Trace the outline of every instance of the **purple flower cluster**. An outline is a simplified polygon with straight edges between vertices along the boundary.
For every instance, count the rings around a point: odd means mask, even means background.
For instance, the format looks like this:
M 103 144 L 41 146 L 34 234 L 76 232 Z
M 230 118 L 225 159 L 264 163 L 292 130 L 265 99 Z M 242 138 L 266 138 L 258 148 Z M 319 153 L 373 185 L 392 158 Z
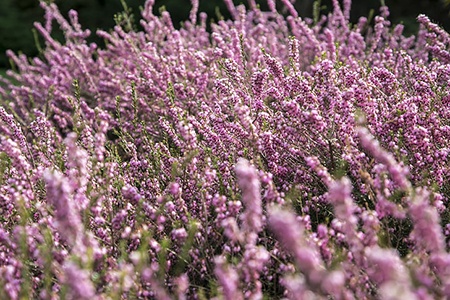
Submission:
M 35 25 L 45 45 L 39 57 L 31 58 L 7 52 L 15 67 L 0 82 L 0 289 L 8 298 L 77 299 L 137 298 L 142 299 L 439 299 L 450 298 L 450 216 L 448 212 L 450 165 L 450 35 L 423 15 L 418 17 L 420 28 L 416 36 L 403 36 L 403 26 L 390 24 L 388 7 L 383 6 L 372 22 L 362 16 L 356 24 L 350 24 L 351 1 L 333 1 L 333 11 L 315 20 L 300 18 L 290 0 L 282 0 L 286 14 L 278 13 L 275 0 L 268 1 L 269 11 L 261 11 L 254 0 L 249 0 L 247 6 L 225 2 L 233 18 L 206 25 L 208 16 L 198 12 L 199 1 L 192 0 L 192 10 L 180 29 L 176 29 L 167 10 L 155 15 L 152 0 L 144 2 L 140 32 L 125 24 L 95 33 L 106 41 L 105 48 L 86 41 L 91 32 L 82 29 L 74 10 L 65 18 L 54 4 L 42 3 L 46 22 Z M 51 36 L 56 24 L 64 32 L 65 42 L 59 42 Z

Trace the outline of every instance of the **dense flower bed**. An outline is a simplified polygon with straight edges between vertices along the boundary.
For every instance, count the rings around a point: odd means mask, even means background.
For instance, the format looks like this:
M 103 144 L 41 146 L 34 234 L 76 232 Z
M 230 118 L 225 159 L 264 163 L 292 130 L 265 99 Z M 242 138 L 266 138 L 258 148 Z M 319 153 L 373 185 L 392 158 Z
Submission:
M 177 31 L 167 11 L 155 16 L 152 0 L 147 0 L 142 12 L 142 31 L 135 30 L 125 15 L 112 32 L 97 31 L 108 45 L 103 49 L 85 41 L 91 33 L 83 30 L 72 10 L 67 21 L 54 5 L 43 4 L 47 22 L 35 25 L 46 43 L 39 58 L 7 53 L 16 67 L 1 83 L 0 132 L 0 288 L 9 298 L 76 299 L 279 299 L 442 299 L 450 297 L 449 213 L 450 75 L 449 35 L 423 15 L 417 17 L 422 27 L 416 36 L 404 37 L 402 25 L 391 26 L 387 6 L 372 20 L 362 17 L 357 24 L 349 24 L 350 0 L 341 5 L 335 0 L 333 13 L 310 20 L 299 18 L 290 1 L 284 0 L 287 16 L 277 13 L 274 0 L 268 1 L 270 11 L 262 11 L 250 0 L 247 8 L 226 1 L 233 20 L 221 20 L 207 29 L 207 15 L 198 12 L 198 1 L 194 1 L 190 17 Z M 59 24 L 65 35 L 64 45 L 51 38 L 53 25 Z

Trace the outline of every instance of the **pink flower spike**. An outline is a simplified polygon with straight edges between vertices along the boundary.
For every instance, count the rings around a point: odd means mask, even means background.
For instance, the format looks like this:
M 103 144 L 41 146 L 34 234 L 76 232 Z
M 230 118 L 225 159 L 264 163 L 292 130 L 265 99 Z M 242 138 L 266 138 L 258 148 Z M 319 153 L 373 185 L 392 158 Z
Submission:
M 401 165 L 397 162 L 392 154 L 382 149 L 379 143 L 371 134 L 367 128 L 363 127 L 358 127 L 357 130 L 358 136 L 360 140 L 361 146 L 373 156 L 377 160 L 383 164 L 387 167 L 390 174 L 395 183 L 405 191 L 411 189 L 411 184 L 407 178 L 409 172 L 407 168 Z
M 298 17 L 298 13 L 292 3 L 288 0 L 282 0 L 283 3 L 286 7 L 291 15 L 295 18 L 297 18 Z
M 214 271 L 217 278 L 219 284 L 222 289 L 223 295 L 225 299 L 229 299 L 240 300 L 245 299 L 239 289 L 239 276 L 237 272 L 231 266 L 226 263 L 226 259 L 221 256 L 215 257 L 215 269 Z
M 80 269 L 75 263 L 69 262 L 63 266 L 66 284 L 68 285 L 70 298 L 68 299 L 78 299 L 83 300 L 98 299 L 95 294 L 95 289 L 90 279 L 90 274 L 85 270 Z
M 263 226 L 262 215 L 262 209 L 260 183 L 257 170 L 245 159 L 241 158 L 236 165 L 235 169 L 239 185 L 242 191 L 242 201 L 245 206 L 245 211 L 242 216 L 243 222 L 243 230 L 248 233 L 253 232 L 257 233 L 261 231 Z
M 199 7 L 199 0 L 191 0 L 192 8 L 190 12 L 190 19 L 191 23 L 195 25 L 197 21 L 197 14 Z

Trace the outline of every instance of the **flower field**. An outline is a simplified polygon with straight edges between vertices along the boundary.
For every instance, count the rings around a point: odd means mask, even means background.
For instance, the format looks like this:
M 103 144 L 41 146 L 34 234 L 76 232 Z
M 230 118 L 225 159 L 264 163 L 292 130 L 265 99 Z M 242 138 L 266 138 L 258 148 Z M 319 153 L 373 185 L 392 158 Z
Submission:
M 0 81 L 0 296 L 9 299 L 427 299 L 450 299 L 450 182 L 450 35 L 423 15 L 417 17 L 421 29 L 413 36 L 403 36 L 403 25 L 390 24 L 388 7 L 382 5 L 373 18 L 361 17 L 356 24 L 350 23 L 351 1 L 333 1 L 333 12 L 327 15 L 315 14 L 313 19 L 301 19 L 289 0 L 268 2 L 269 11 L 261 11 L 254 0 L 236 7 L 231 0 L 225 1 L 233 19 L 209 23 L 206 14 L 198 11 L 198 0 L 192 0 L 191 16 L 177 29 L 167 11 L 153 12 L 154 0 L 146 0 L 138 28 L 125 13 L 119 16 L 114 30 L 95 32 L 106 41 L 104 47 L 85 41 L 92 33 L 82 28 L 74 10 L 65 18 L 54 4 L 41 4 L 45 12 L 45 22 L 35 24 L 43 42 L 39 57 L 31 58 L 8 51 L 13 67 Z M 58 26 L 66 38 L 62 44 L 51 36 Z

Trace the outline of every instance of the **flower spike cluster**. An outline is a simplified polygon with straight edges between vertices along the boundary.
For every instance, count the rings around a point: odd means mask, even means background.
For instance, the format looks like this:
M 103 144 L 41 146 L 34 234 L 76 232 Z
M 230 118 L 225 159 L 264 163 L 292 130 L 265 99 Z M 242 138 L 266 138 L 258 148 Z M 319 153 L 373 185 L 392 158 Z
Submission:
M 299 17 L 293 1 L 267 1 L 268 11 L 262 11 L 257 0 L 249 0 L 246 6 L 224 1 L 232 16 L 207 25 L 208 16 L 199 10 L 200 1 L 193 0 L 188 19 L 177 29 L 169 12 L 154 13 L 155 0 L 143 2 L 141 27 L 118 24 L 110 30 L 91 33 L 80 25 L 76 11 L 70 11 L 66 19 L 55 4 L 40 2 L 45 14 L 44 22 L 34 24 L 45 46 L 38 58 L 7 52 L 15 67 L 0 79 L 0 292 L 10 299 L 118 299 L 401 299 L 445 299 L 450 297 L 450 184 L 450 75 L 449 34 L 423 15 L 418 16 L 419 30 L 414 36 L 403 36 L 403 26 L 390 23 L 388 7 L 382 6 L 372 21 L 362 16 L 355 25 L 350 22 L 351 0 L 333 0 L 332 13 L 311 19 Z M 106 41 L 105 47 L 87 41 L 92 33 Z M 56 26 L 63 31 L 64 41 L 54 38 Z

